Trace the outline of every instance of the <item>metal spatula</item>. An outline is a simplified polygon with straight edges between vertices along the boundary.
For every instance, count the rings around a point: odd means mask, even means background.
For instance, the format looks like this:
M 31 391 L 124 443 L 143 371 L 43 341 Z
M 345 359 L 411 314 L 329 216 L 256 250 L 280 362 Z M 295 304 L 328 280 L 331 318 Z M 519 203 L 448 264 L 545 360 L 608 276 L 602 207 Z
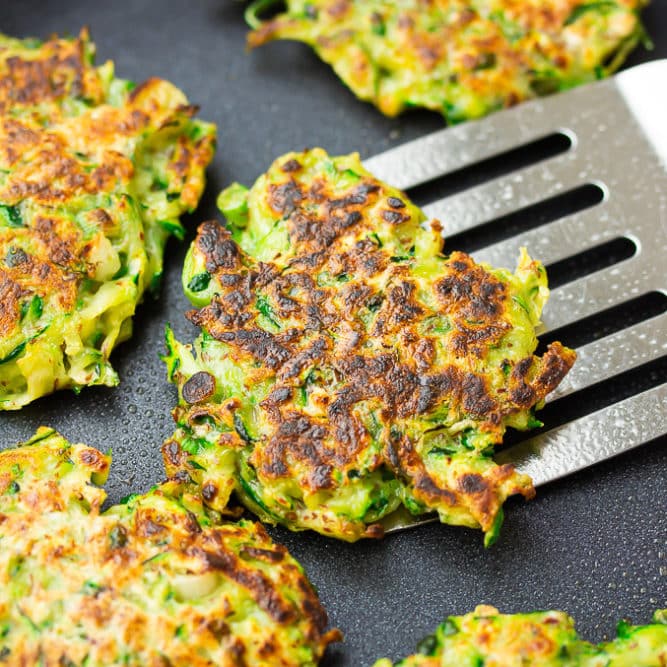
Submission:
M 378 177 L 406 191 L 509 152 L 516 157 L 518 148 L 553 135 L 566 135 L 571 145 L 564 152 L 424 206 L 427 214 L 443 221 L 446 238 L 473 230 L 496 220 L 501 225 L 508 215 L 591 183 L 601 189 L 601 202 L 585 210 L 570 214 L 472 253 L 475 259 L 499 266 L 514 266 L 521 245 L 548 266 L 618 239 L 626 239 L 634 245 L 633 256 L 555 288 L 543 314 L 544 331 L 553 331 L 649 294 L 667 299 L 667 60 L 658 60 L 624 71 L 613 78 L 496 113 L 486 119 L 449 128 L 405 144 L 365 161 L 365 166 Z M 667 381 L 662 383 L 502 450 L 495 460 L 511 462 L 541 485 L 667 434 Z M 578 348 L 578 362 L 562 384 L 548 399 L 553 401 L 667 356 L 667 305 L 661 313 L 625 328 L 621 320 L 619 331 Z M 399 515 L 386 524 L 389 532 L 434 519 Z

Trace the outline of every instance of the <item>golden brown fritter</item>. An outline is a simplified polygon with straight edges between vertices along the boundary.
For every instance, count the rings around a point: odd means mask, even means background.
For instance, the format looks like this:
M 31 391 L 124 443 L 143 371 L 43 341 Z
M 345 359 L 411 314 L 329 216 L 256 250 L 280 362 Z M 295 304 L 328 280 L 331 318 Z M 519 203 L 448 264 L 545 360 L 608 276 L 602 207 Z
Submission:
M 441 112 L 450 123 L 473 118 L 536 96 L 545 95 L 606 76 L 615 70 L 645 34 L 638 15 L 648 0 L 623 0 L 596 2 L 566 0 L 289 0 L 285 3 L 256 0 L 245 14 L 253 29 L 247 43 L 253 48 L 277 39 L 299 40 L 311 46 L 359 98 L 374 103 L 383 113 L 393 116 L 410 107 L 423 107 Z M 258 17 L 270 5 L 286 5 L 286 11 L 264 22 Z
M 575 629 L 573 620 L 562 611 L 544 611 L 514 614 L 501 614 L 493 607 L 481 604 L 471 613 L 460 616 L 451 616 L 436 629 L 435 633 L 421 641 L 415 654 L 395 663 L 395 667 L 660 667 L 667 663 L 667 616 L 664 610 L 656 612 L 653 623 L 642 626 L 633 626 L 625 622 L 618 623 L 618 638 L 607 643 L 595 645 L 580 639 Z M 393 667 L 390 660 L 384 659 L 377 662 L 374 667 Z
M 52 430 L 43 428 L 21 448 L 0 452 L 0 625 L 0 661 L 9 667 L 30 665 L 92 667 L 128 666 L 179 667 L 315 667 L 329 642 L 341 639 L 338 630 L 326 631 L 327 616 L 302 569 L 283 546 L 273 543 L 261 525 L 247 521 L 221 524 L 210 520 L 198 496 L 176 481 L 166 482 L 145 495 L 135 495 L 101 513 L 105 492 L 90 484 L 105 482 L 111 459 L 91 447 L 70 444 Z
M 93 384 L 114 385 L 119 381 L 108 359 L 114 346 L 131 335 L 131 318 L 146 289 L 158 287 L 162 269 L 162 254 L 169 234 L 183 235 L 178 216 L 195 208 L 204 187 L 204 169 L 213 156 L 216 128 L 193 119 L 196 109 L 188 104 L 182 92 L 166 81 L 150 79 L 138 86 L 114 77 L 112 63 L 93 65 L 94 47 L 84 30 L 77 39 L 51 39 L 44 43 L 0 37 L 0 315 L 0 409 L 17 409 L 40 396 L 65 387 L 79 388 Z
M 535 328 L 548 293 L 544 268 L 523 253 L 516 274 L 477 263 L 460 251 L 443 256 L 439 223 L 423 229 L 424 216 L 402 193 L 380 182 L 362 168 L 357 155 L 334 158 L 319 149 L 280 157 L 249 191 L 237 185 L 223 193 L 219 201 L 232 231 L 214 221 L 203 223 L 187 258 L 183 278 L 187 296 L 200 307 L 187 317 L 203 330 L 192 351 L 168 334 L 168 376 L 179 386 L 180 403 L 173 413 L 180 429 L 162 448 L 169 475 L 183 470 L 202 485 L 205 502 L 222 512 L 233 489 L 264 520 L 283 523 L 293 529 L 311 528 L 346 540 L 383 534 L 377 522 L 403 503 L 414 515 L 437 510 L 443 522 L 483 528 L 490 543 L 500 528 L 503 502 L 510 494 L 534 495 L 531 481 L 508 465 L 496 466 L 491 456 L 508 426 L 524 429 L 537 424 L 532 411 L 555 388 L 574 362 L 574 353 L 555 342 L 541 358 L 535 356 Z

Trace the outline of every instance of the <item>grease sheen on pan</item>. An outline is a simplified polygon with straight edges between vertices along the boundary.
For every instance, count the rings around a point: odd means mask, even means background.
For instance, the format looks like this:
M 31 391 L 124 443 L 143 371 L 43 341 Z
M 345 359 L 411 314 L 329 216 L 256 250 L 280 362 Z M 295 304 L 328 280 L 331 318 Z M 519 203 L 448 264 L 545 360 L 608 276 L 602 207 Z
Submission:
M 493 607 L 481 604 L 474 612 L 461 616 L 451 616 L 438 627 L 435 633 L 421 641 L 415 654 L 394 664 L 388 659 L 379 660 L 374 667 L 473 667 L 663 667 L 667 662 L 667 610 L 655 612 L 654 623 L 635 627 L 624 621 L 618 624 L 617 638 L 609 642 L 597 645 L 581 640 L 576 632 L 573 620 L 562 611 L 544 611 L 521 614 L 501 614 Z
M 273 543 L 260 524 L 247 521 L 221 524 L 205 510 L 198 495 L 174 481 L 161 484 L 145 495 L 132 495 L 121 504 L 101 512 L 106 493 L 92 484 L 105 482 L 111 458 L 90 447 L 70 443 L 50 429 L 41 428 L 25 446 L 0 452 L 0 664 L 7 666 L 82 667 L 128 666 L 133 667 L 242 667 L 248 665 L 267 667 L 312 667 L 317 664 L 327 644 L 340 638 L 338 630 L 326 631 L 327 617 L 302 569 L 283 546 Z
M 545 269 L 522 252 L 516 272 L 479 264 L 462 252 L 442 253 L 441 225 L 435 220 L 423 229 L 424 214 L 399 191 L 377 180 L 363 168 L 357 155 L 333 158 L 320 149 L 281 156 L 250 190 L 234 184 L 218 198 L 229 228 L 213 221 L 203 223 L 186 259 L 183 280 L 186 294 L 197 307 L 187 317 L 202 330 L 193 347 L 180 344 L 168 330 L 166 359 L 170 379 L 179 386 L 179 403 L 173 414 L 179 428 L 162 449 L 169 476 L 180 474 L 199 482 L 206 504 L 223 512 L 233 491 L 266 522 L 283 524 L 295 530 L 312 529 L 347 541 L 383 535 L 379 521 L 402 505 L 416 515 L 436 510 L 444 523 L 483 528 L 488 545 L 498 536 L 505 498 L 517 493 L 529 498 L 535 493 L 530 478 L 493 461 L 492 454 L 508 426 L 523 430 L 539 424 L 532 412 L 570 369 L 576 355 L 556 342 L 542 357 L 533 356 L 537 343 L 535 329 L 548 294 Z
M 410 107 L 424 107 L 442 113 L 450 123 L 474 118 L 533 97 L 549 94 L 604 77 L 616 70 L 645 34 L 638 16 L 648 0 L 589 1 L 573 0 L 292 0 L 283 2 L 256 0 L 245 14 L 253 29 L 247 41 L 252 48 L 277 39 L 299 40 L 313 47 L 358 98 L 374 103 L 385 115 L 393 116 Z M 259 17 L 267 7 L 286 7 L 286 11 L 264 22 Z
M 164 247 L 169 235 L 183 236 L 179 215 L 196 207 L 204 186 L 204 169 L 212 158 L 215 142 L 215 126 L 194 119 L 195 109 L 180 90 L 167 81 L 152 78 L 139 85 L 115 77 L 112 62 L 94 66 L 95 49 L 85 30 L 76 38 L 52 38 L 47 41 L 0 36 L 0 409 L 16 409 L 56 389 L 118 384 L 118 378 L 108 359 L 114 346 L 131 335 L 132 316 L 146 289 L 158 290 Z

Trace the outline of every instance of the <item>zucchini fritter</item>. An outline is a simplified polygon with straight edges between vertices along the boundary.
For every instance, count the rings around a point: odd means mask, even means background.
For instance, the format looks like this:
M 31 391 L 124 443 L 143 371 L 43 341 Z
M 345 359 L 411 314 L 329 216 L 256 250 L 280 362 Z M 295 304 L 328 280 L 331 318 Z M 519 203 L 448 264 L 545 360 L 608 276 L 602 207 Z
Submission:
M 175 481 L 164 483 L 145 495 L 136 495 L 102 513 L 105 491 L 90 485 L 105 481 L 111 459 L 93 448 L 70 444 L 50 429 L 42 428 L 24 447 L 0 452 L 0 662 L 9 667 L 22 665 L 107 667 L 113 665 L 167 667 L 316 666 L 328 642 L 340 639 L 338 631 L 326 631 L 327 617 L 301 568 L 284 547 L 273 543 L 260 524 L 247 521 L 213 526 L 198 497 Z
M 395 667 L 521 667 L 663 667 L 667 662 L 667 616 L 665 611 L 655 613 L 653 625 L 633 626 L 621 621 L 618 627 L 618 638 L 606 644 L 594 645 L 580 639 L 574 627 L 574 622 L 565 612 L 553 611 L 507 615 L 501 614 L 493 607 L 481 605 L 471 614 L 450 617 L 438 627 L 435 633 L 420 642 L 416 654 L 396 663 Z M 384 659 L 376 662 L 375 667 L 393 667 L 390 660 Z
M 648 0 L 618 0 L 610 2 L 585 2 L 573 0 L 286 0 L 287 11 L 264 23 L 256 17 L 269 3 L 259 0 L 248 9 L 246 19 L 255 30 L 248 35 L 248 46 L 255 47 L 277 39 L 298 40 L 310 45 L 360 99 L 372 102 L 386 115 L 393 116 L 410 107 L 423 107 L 442 113 L 450 123 L 477 117 L 519 102 L 604 77 L 619 67 L 644 34 L 638 15 Z
M 16 409 L 56 389 L 101 384 L 110 386 L 119 383 L 108 357 L 115 345 L 131 336 L 131 317 L 146 288 L 157 289 L 162 271 L 162 254 L 169 235 L 183 236 L 179 215 L 196 207 L 204 186 L 204 169 L 212 158 L 215 141 L 215 126 L 192 119 L 195 111 L 181 91 L 166 81 L 151 79 L 138 86 L 115 77 L 112 62 L 94 67 L 94 48 L 85 30 L 76 39 L 18 40 L 0 35 L 0 409 Z
M 331 159 L 321 148 L 280 157 L 250 190 L 233 184 L 218 200 L 232 231 L 213 221 L 203 223 L 187 257 L 183 277 L 186 294 L 200 308 L 187 315 L 202 331 L 192 350 L 167 333 L 168 378 L 178 385 L 180 402 L 173 413 L 179 429 L 162 449 L 169 476 L 185 471 L 201 485 L 205 503 L 222 512 L 233 490 L 261 519 L 297 530 L 310 529 L 346 540 L 383 535 L 378 521 L 402 504 L 415 515 L 436 510 L 444 523 L 482 528 L 490 544 L 500 529 L 503 502 L 510 494 L 534 495 L 532 482 L 509 465 L 497 466 L 491 456 L 508 426 L 523 430 L 537 424 L 532 411 L 559 382 L 573 364 L 575 353 L 554 342 L 542 358 L 532 356 L 537 344 L 535 328 L 548 293 L 544 268 L 523 252 L 516 273 L 477 264 L 461 251 L 442 256 L 441 226 L 435 221 L 423 229 L 424 214 L 399 191 L 377 180 L 363 168 L 356 154 Z

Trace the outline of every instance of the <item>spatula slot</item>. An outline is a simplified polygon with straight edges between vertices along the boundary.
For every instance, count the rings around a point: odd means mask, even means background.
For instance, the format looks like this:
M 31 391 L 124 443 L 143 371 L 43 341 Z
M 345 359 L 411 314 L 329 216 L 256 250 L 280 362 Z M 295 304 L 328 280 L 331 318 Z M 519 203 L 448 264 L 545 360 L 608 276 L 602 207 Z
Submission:
M 564 133 L 558 132 L 541 138 L 443 175 L 411 188 L 407 190 L 412 200 L 422 206 L 518 170 L 546 159 L 566 152 L 574 145 L 571 137 Z
M 551 429 L 594 412 L 667 382 L 667 355 L 660 358 L 639 366 L 608 379 L 549 403 L 538 413 L 539 419 Z M 512 433 L 511 441 L 518 442 L 527 438 L 528 434 L 519 434 L 518 438 Z M 536 433 L 532 431 L 529 437 L 533 437 Z M 505 444 L 511 444 L 508 437 Z
M 637 246 L 632 240 L 625 237 L 620 237 L 607 242 L 547 266 L 550 287 L 554 288 L 562 285 L 599 270 L 614 265 L 637 254 Z
M 667 354 L 667 311 L 656 316 L 633 325 L 577 348 L 577 362 L 560 385 L 547 397 L 547 401 L 554 401 L 625 372 L 661 358 Z
M 663 433 L 664 426 L 662 417 L 667 406 L 667 384 L 663 384 L 584 416 L 552 429 L 535 437 L 524 440 L 515 446 L 502 449 L 494 458 L 498 464 L 512 463 L 521 471 L 531 476 L 537 487 L 598 462 L 628 451 L 633 448 L 660 437 Z
M 454 234 L 446 239 L 447 247 L 471 253 L 477 250 L 525 232 L 566 216 L 592 207 L 603 201 L 605 194 L 602 188 L 596 184 L 589 183 L 497 218 L 460 233 Z
M 606 336 L 657 316 L 667 311 L 667 295 L 661 292 L 653 291 L 592 315 L 570 325 L 547 332 L 540 337 L 537 354 L 543 354 L 549 344 L 558 340 L 565 342 L 570 346 L 577 348 Z

